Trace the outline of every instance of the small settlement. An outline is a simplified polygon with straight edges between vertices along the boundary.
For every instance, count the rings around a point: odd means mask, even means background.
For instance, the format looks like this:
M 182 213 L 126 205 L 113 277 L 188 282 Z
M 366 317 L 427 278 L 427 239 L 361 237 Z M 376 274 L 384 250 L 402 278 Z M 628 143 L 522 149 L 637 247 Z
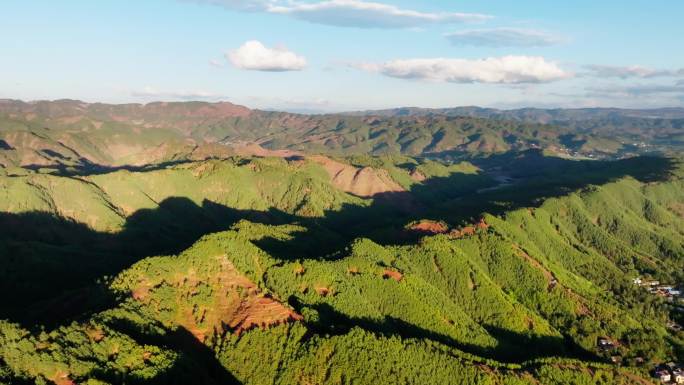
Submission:
M 635 285 L 646 288 L 650 294 L 666 299 L 672 306 L 674 311 L 680 312 L 684 313 L 684 297 L 681 290 L 673 285 L 669 284 L 663 284 L 657 280 L 647 279 L 642 279 L 640 276 L 632 280 Z M 675 331 L 680 331 L 684 329 L 681 325 L 673 321 L 668 321 L 667 327 Z
M 663 298 L 672 304 L 676 311 L 684 312 L 684 297 L 681 290 L 670 284 L 663 284 L 657 280 L 645 279 L 638 277 L 633 280 L 634 284 L 647 289 L 649 293 Z M 669 384 L 684 384 L 684 366 L 670 361 L 669 363 L 657 365 L 653 371 L 653 376 L 662 383 Z M 678 331 L 682 331 L 682 326 L 673 321 L 668 321 L 667 326 L 670 330 Z
M 680 365 L 670 362 L 670 363 L 659 365 L 655 368 L 654 372 L 654 376 L 662 383 L 671 384 L 684 384 L 684 368 Z
M 633 280 L 634 284 L 642 287 L 646 287 L 649 292 L 653 294 L 667 299 L 671 301 L 679 300 L 682 296 L 681 290 L 676 289 L 673 285 L 667 284 L 661 284 L 659 281 L 655 280 L 642 279 L 641 277 L 638 277 Z

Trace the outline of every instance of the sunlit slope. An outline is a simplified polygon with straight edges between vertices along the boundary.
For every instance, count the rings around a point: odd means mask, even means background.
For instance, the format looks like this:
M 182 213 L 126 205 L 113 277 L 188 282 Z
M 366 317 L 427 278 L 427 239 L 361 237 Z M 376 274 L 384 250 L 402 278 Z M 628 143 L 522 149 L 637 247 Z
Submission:
M 169 198 L 182 197 L 201 207 L 204 201 L 208 201 L 235 209 L 266 210 L 273 208 L 294 214 L 306 216 L 321 216 L 325 210 L 339 209 L 342 203 L 353 202 L 354 198 L 347 195 L 330 184 L 328 176 L 317 164 L 309 162 L 288 162 L 282 159 L 261 159 L 226 161 L 210 161 L 176 166 L 153 171 L 141 172 L 118 171 L 105 174 L 70 178 L 36 173 L 26 173 L 22 176 L 0 178 L 0 193 L 5 198 L 0 201 L 0 211 L 15 213 L 37 211 L 51 213 L 83 223 L 98 231 L 117 231 L 122 229 L 127 218 L 140 210 L 157 208 L 159 204 Z
M 328 262 L 284 262 L 274 259 L 251 243 L 261 237 L 286 238 L 296 227 L 274 227 L 241 222 L 234 230 L 208 236 L 178 256 L 151 258 L 141 261 L 115 278 L 110 286 L 118 299 L 116 307 L 47 333 L 31 333 L 14 324 L 2 323 L 0 331 L 3 377 L 12 382 L 21 380 L 63 384 L 90 381 L 94 383 L 230 383 L 234 381 L 251 384 L 341 383 L 346 379 L 388 383 L 417 383 L 422 381 L 460 384 L 503 383 L 509 384 L 564 383 L 573 377 L 589 383 L 632 383 L 639 376 L 602 364 L 566 359 L 566 345 L 538 314 L 504 293 L 490 274 L 471 265 L 464 273 L 469 276 L 464 287 L 426 280 L 458 270 L 460 264 L 477 265 L 479 258 L 463 255 L 454 259 L 444 246 L 459 247 L 461 243 L 439 235 L 423 245 L 405 248 L 384 248 L 369 241 L 358 240 L 344 259 Z M 421 260 L 420 255 L 439 254 L 446 268 L 439 272 L 426 270 L 434 259 Z M 516 362 L 537 357 L 554 358 L 506 365 L 486 357 L 494 356 Z M 386 269 L 402 271 L 402 279 L 382 278 Z M 531 344 L 523 353 L 518 349 L 521 342 Z M 483 232 L 476 237 L 483 240 L 492 235 Z M 256 328 L 242 328 L 244 319 Z M 454 281 L 465 277 L 453 273 Z
M 186 163 L 133 172 L 124 170 L 86 176 L 59 176 L 22 171 L 0 177 L 3 232 L 0 236 L 3 319 L 0 328 L 0 383 L 156 383 L 339 384 L 355 380 L 365 383 L 645 384 L 651 364 L 679 356 L 684 335 L 666 327 L 670 317 L 678 320 L 665 301 L 632 284 L 633 277 L 648 275 L 663 282 L 681 282 L 684 263 L 684 186 L 680 164 L 675 160 L 641 159 L 611 163 L 560 163 L 552 158 L 548 170 L 534 157 L 537 169 L 519 170 L 520 185 L 497 186 L 475 166 L 466 163 L 450 166 L 402 157 L 375 158 L 358 157 L 333 161 L 359 170 L 369 167 L 400 186 L 370 199 L 344 192 L 321 162 L 309 159 L 249 158 Z M 441 224 L 431 232 L 415 234 L 407 224 L 425 218 Z M 595 345 L 600 336 L 620 342 L 616 352 L 600 352 Z M 626 370 L 608 364 L 611 355 L 619 355 Z M 557 175 L 547 180 L 544 172 Z

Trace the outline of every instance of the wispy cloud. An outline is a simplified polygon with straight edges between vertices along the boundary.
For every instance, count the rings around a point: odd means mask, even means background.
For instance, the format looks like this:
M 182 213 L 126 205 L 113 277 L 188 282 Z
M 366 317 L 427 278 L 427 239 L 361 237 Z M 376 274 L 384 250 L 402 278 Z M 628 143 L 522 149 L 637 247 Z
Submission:
M 633 78 L 648 78 L 665 77 L 684 76 L 684 68 L 676 70 L 666 69 L 655 69 L 636 65 L 634 66 L 617 66 L 595 65 L 589 65 L 584 67 L 589 71 L 587 75 L 608 78 L 612 77 L 624 79 Z
M 444 12 L 434 13 L 403 9 L 388 4 L 355 0 L 330 0 L 314 3 L 294 3 L 284 6 L 273 6 L 268 9 L 269 12 L 288 15 L 303 20 L 315 23 L 344 27 L 375 28 L 408 28 L 437 23 L 456 23 L 480 21 L 487 20 L 489 16 L 478 14 Z
M 247 97 L 240 101 L 244 104 L 265 110 L 269 110 L 284 111 L 298 113 L 324 113 L 334 111 L 340 111 L 345 109 L 329 100 L 321 98 L 306 98 L 294 97 L 290 98 L 268 97 L 259 97 L 253 96 Z
M 682 106 L 684 102 L 684 84 L 645 84 L 622 85 L 620 84 L 610 84 L 586 88 L 582 98 L 600 100 L 603 105 L 616 106 L 627 106 L 636 108 L 672 106 Z
M 284 48 L 270 48 L 266 47 L 259 41 L 253 40 L 246 42 L 237 49 L 230 52 L 226 55 L 231 64 L 237 68 L 245 70 L 268 71 L 272 72 L 293 71 L 298 71 L 304 69 L 307 63 L 305 58 L 294 53 Z
M 223 67 L 225 66 L 225 62 L 219 59 L 213 59 L 209 61 L 209 63 L 210 65 L 216 67 Z
M 676 94 L 680 94 L 684 95 L 684 83 L 680 82 L 673 85 L 653 84 L 641 84 L 626 86 L 617 86 L 613 85 L 597 87 L 591 87 L 587 89 L 588 93 L 592 95 L 605 96 L 622 96 L 626 97 L 633 96 L 640 96 Z
M 406 79 L 415 79 L 442 82 L 465 83 L 487 83 L 510 84 L 533 83 L 545 83 L 572 77 L 572 74 L 560 68 L 556 63 L 548 61 L 542 57 L 518 56 L 504 56 L 473 60 L 465 59 L 434 58 L 422 59 L 409 59 L 395 60 L 380 64 L 372 63 L 357 63 L 350 66 L 364 71 L 378 73 L 391 77 Z
M 511 46 L 520 47 L 536 47 L 549 46 L 561 43 L 562 39 L 545 32 L 527 29 L 507 28 L 495 28 L 493 29 L 476 29 L 456 32 L 445 35 L 448 40 L 454 45 L 463 46 L 461 45 L 495 47 L 507 47 Z
M 171 91 L 159 90 L 151 86 L 147 86 L 139 90 L 134 90 L 131 92 L 131 96 L 139 98 L 152 99 L 161 99 L 184 100 L 211 100 L 226 99 L 226 96 L 202 90 L 191 90 L 193 91 L 185 90 Z
M 224 8 L 243 11 L 264 11 L 274 2 L 267 0 L 181 0 L 181 1 L 198 3 L 203 4 L 207 4 L 224 7 Z
M 371 28 L 414 28 L 429 24 L 450 23 L 480 22 L 491 18 L 491 15 L 451 12 L 425 12 L 401 8 L 390 4 L 360 0 L 328 0 L 313 2 L 275 0 L 271 1 L 249 0 L 195 0 L 195 2 L 217 5 L 235 10 L 272 13 L 279 14 L 314 23 L 342 27 Z

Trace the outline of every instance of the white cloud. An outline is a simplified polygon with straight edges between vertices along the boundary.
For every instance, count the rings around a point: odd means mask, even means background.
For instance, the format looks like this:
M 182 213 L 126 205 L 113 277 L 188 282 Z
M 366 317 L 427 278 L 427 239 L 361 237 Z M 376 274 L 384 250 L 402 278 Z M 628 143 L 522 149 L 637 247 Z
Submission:
M 594 65 L 589 65 L 585 67 L 589 70 L 589 76 L 604 77 L 613 77 L 625 79 L 630 78 L 646 78 L 665 77 L 684 76 L 684 69 L 674 70 L 656 69 L 635 65 L 637 66 L 616 66 Z
M 505 56 L 473 60 L 440 58 L 395 60 L 380 64 L 370 63 L 363 63 L 351 65 L 355 68 L 370 72 L 376 72 L 391 77 L 407 79 L 418 79 L 431 81 L 461 83 L 498 83 L 502 84 L 541 83 L 554 81 L 569 78 L 573 75 L 561 69 L 556 63 L 547 61 L 542 57 L 516 56 Z
M 283 48 L 270 48 L 266 47 L 259 41 L 253 40 L 246 42 L 237 49 L 230 52 L 226 55 L 231 64 L 239 69 L 250 70 L 278 72 L 283 71 L 298 71 L 304 69 L 307 63 L 305 58 Z
M 487 47 L 505 47 L 509 46 L 528 47 L 537 47 L 554 45 L 560 43 L 561 39 L 544 32 L 534 30 L 511 28 L 497 28 L 493 29 L 480 29 L 461 31 L 445 35 L 448 40 L 454 45 L 486 46 Z
M 151 98 L 162 99 L 193 100 L 215 100 L 225 98 L 225 96 L 206 91 L 201 90 L 187 91 L 189 90 L 167 91 L 159 90 L 151 86 L 147 86 L 140 90 L 135 90 L 131 92 L 132 96 L 140 98 L 153 99 Z
M 400 8 L 390 4 L 360 0 L 328 0 L 313 2 L 270 0 L 195 0 L 197 2 L 223 6 L 229 9 L 251 11 L 258 11 L 285 15 L 310 22 L 341 27 L 374 28 L 413 28 L 428 24 L 447 23 L 480 22 L 492 18 L 489 15 L 451 12 L 424 12 Z

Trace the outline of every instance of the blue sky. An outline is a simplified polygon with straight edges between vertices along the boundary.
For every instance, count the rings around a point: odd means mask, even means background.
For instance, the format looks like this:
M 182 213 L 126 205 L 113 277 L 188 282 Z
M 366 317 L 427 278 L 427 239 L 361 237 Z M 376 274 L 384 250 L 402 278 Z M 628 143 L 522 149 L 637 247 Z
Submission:
M 439 107 L 474 105 L 508 108 L 527 106 L 550 107 L 590 107 L 597 106 L 642 107 L 684 106 L 684 25 L 684 2 L 667 0 L 593 1 L 521 1 L 297 0 L 197 0 L 79 1 L 4 0 L 0 18 L 0 97 L 29 100 L 69 98 L 107 102 L 147 102 L 155 100 L 226 100 L 252 107 L 298 111 L 330 111 L 408 106 Z

